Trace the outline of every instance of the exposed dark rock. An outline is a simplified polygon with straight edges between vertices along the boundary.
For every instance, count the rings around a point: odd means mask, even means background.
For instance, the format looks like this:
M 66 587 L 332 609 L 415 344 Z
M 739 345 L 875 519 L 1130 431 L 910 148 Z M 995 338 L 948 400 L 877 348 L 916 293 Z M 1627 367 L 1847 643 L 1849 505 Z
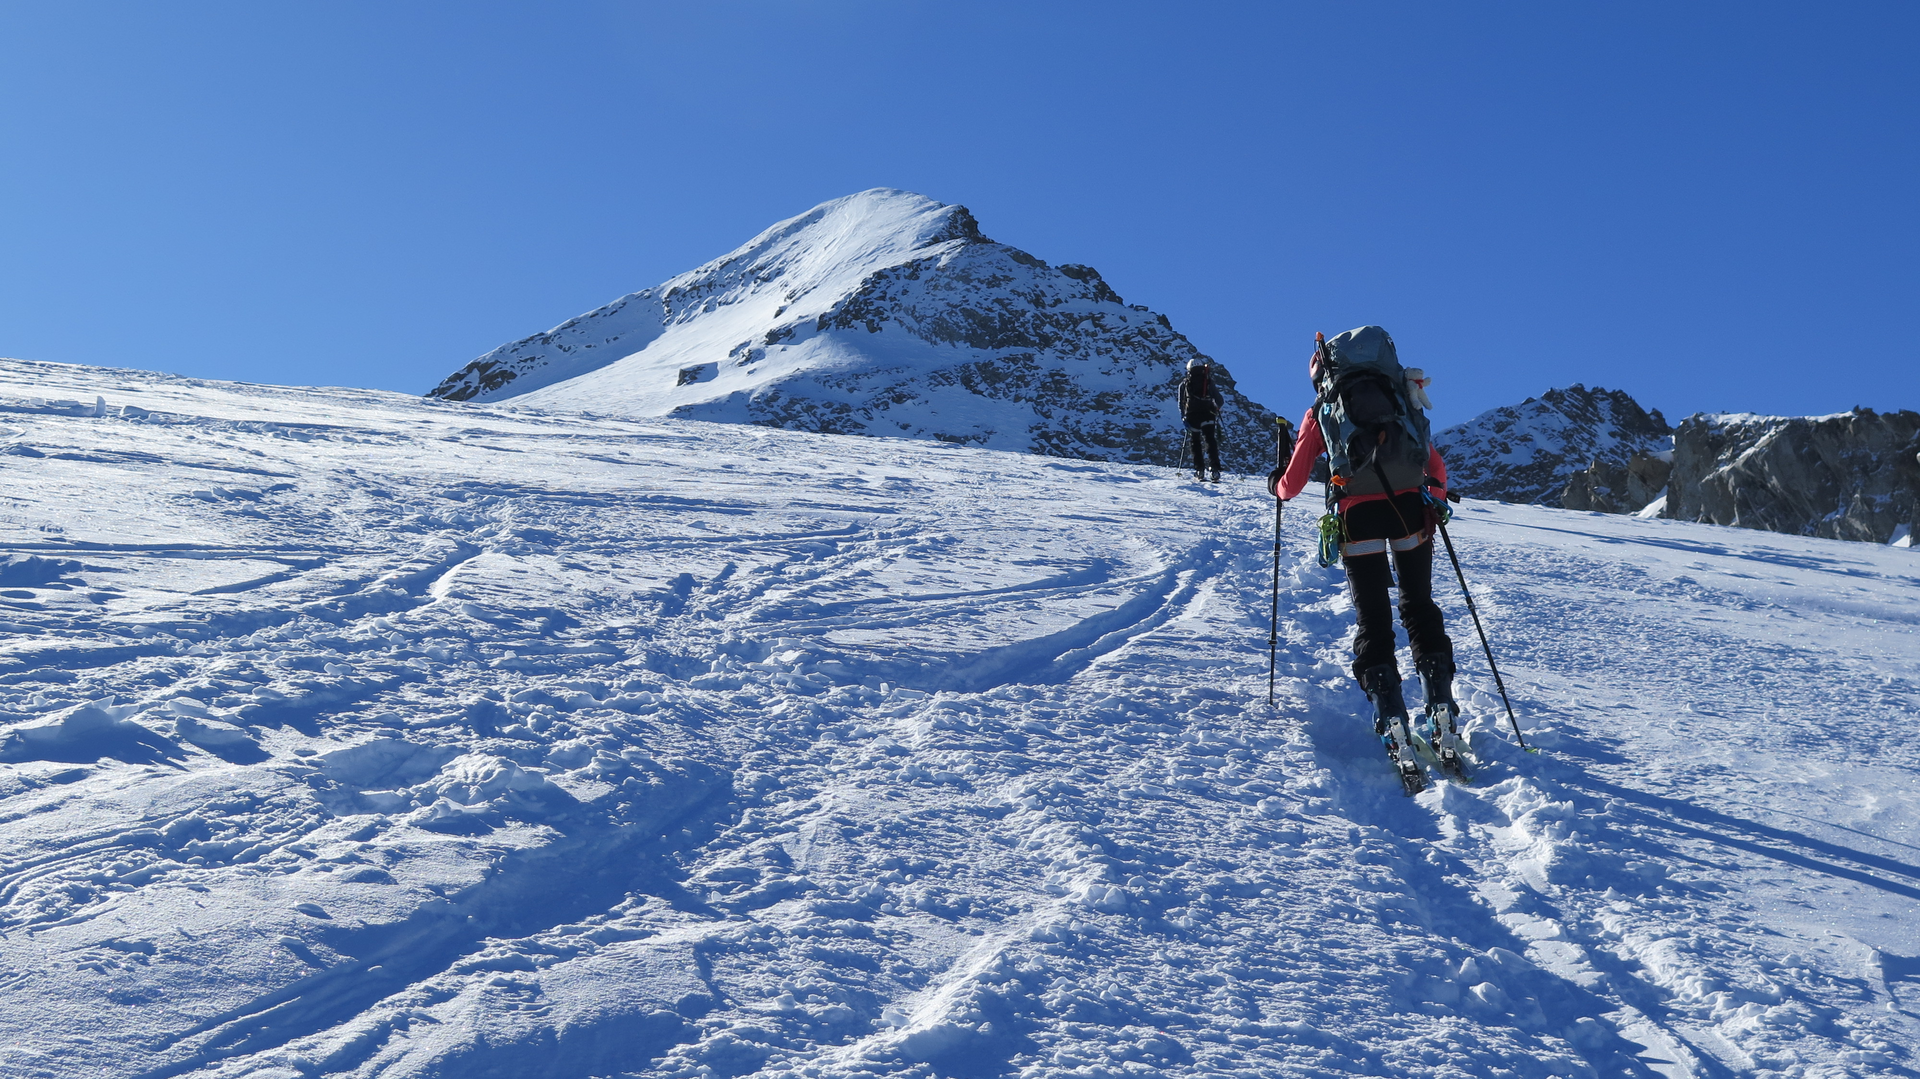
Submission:
M 1092 267 L 1078 264 L 1063 264 L 1056 268 L 1063 274 L 1084 282 L 1093 288 L 1095 299 L 1120 304 L 1125 301 L 1106 283 L 1097 270 Z
M 1612 513 L 1630 513 L 1639 511 L 1659 498 L 1665 489 L 1672 469 L 1668 452 L 1657 455 L 1637 450 L 1624 466 L 1601 460 L 1592 461 L 1588 468 L 1573 473 L 1561 495 L 1560 503 L 1563 508 Z
M 1606 489 L 1603 499 L 1611 506 L 1630 496 L 1627 473 L 1634 456 L 1662 457 L 1672 431 L 1658 410 L 1646 411 L 1626 393 L 1579 385 L 1553 390 L 1517 405 L 1491 410 L 1466 423 L 1439 432 L 1434 438 L 1447 462 L 1452 484 L 1467 496 L 1514 502 L 1560 505 L 1567 492 Z M 1603 471 L 1581 480 L 1575 477 L 1600 464 Z M 1575 496 L 1593 501 L 1591 493 Z
M 1575 386 L 1507 408 L 1496 409 L 1436 435 L 1456 487 L 1466 495 L 1611 513 L 1649 512 L 1676 519 L 1883 544 L 1910 533 L 1920 514 L 1920 412 L 1877 413 L 1867 408 L 1825 417 L 1766 417 L 1742 414 L 1695 414 L 1670 431 L 1659 411 L 1645 411 L 1625 393 Z
M 1775 417 L 1699 414 L 1683 420 L 1674 434 L 1673 469 L 1665 517 L 1803 535 L 1887 543 L 1902 525 L 1912 527 L 1920 497 L 1920 413 L 1906 410 L 1886 413 L 1856 407 L 1852 412 L 1824 417 Z
M 961 359 L 941 366 L 873 365 L 815 375 L 752 397 L 752 423 L 823 432 L 888 434 L 887 414 L 912 415 L 944 387 L 957 386 L 980 398 L 1023 406 L 1030 418 L 1021 434 L 1029 452 L 1115 462 L 1174 465 L 1183 459 L 1185 432 L 1170 409 L 1189 361 L 1203 355 L 1162 316 L 1121 304 L 1119 296 L 1090 267 L 1056 268 L 1006 245 L 986 242 L 871 274 L 852 295 L 814 322 L 814 332 L 847 331 L 904 333 Z M 1226 399 L 1220 425 L 1222 464 L 1230 472 L 1264 472 L 1270 465 L 1273 413 L 1243 396 L 1229 370 L 1215 363 L 1215 379 Z M 944 441 L 989 445 L 997 430 L 947 428 L 925 432 Z M 708 410 L 696 404 L 677 413 L 698 418 Z M 918 433 L 919 419 L 901 434 Z

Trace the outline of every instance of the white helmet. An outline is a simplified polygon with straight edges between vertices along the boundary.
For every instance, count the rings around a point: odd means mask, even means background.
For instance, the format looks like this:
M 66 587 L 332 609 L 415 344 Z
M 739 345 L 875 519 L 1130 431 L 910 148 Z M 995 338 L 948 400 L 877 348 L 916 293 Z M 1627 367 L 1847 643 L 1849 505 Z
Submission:
M 1209 361 L 1203 357 L 1196 357 L 1189 360 L 1186 366 L 1189 371 L 1197 367 L 1209 366 Z

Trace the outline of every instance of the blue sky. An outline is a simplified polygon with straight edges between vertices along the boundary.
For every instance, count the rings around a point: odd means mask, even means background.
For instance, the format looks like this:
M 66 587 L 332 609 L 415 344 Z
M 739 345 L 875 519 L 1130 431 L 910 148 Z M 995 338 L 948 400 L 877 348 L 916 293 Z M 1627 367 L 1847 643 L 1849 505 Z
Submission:
M 1092 263 L 1129 300 L 1158 309 L 1265 403 L 1296 413 L 1307 401 L 1303 360 L 1313 331 L 1385 324 L 1409 363 L 1428 368 L 1441 424 L 1573 382 L 1624 389 L 1672 418 L 1703 409 L 1795 414 L 1920 406 L 1920 271 L 1915 271 L 1920 5 L 1902 4 L 1246 4 L 797 2 L 623 3 L 0 3 L 0 355 L 269 382 L 344 384 L 420 392 L 475 355 L 720 255 L 774 221 L 868 186 L 900 187 L 971 207 L 988 235 L 1051 261 Z

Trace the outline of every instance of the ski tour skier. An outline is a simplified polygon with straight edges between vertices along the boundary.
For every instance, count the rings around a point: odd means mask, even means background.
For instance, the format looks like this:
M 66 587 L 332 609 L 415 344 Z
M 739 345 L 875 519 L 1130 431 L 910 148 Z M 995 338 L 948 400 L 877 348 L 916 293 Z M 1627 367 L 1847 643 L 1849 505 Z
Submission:
M 1391 337 L 1380 327 L 1366 325 L 1328 340 L 1318 333 L 1309 369 L 1317 398 L 1304 417 L 1288 464 L 1269 473 L 1268 488 L 1282 503 L 1301 494 L 1324 454 L 1327 510 L 1320 524 L 1322 565 L 1330 565 L 1336 556 L 1345 570 L 1356 617 L 1352 672 L 1372 703 L 1375 727 L 1409 794 L 1424 789 L 1398 667 L 1389 590 L 1397 577 L 1400 621 L 1405 628 L 1426 704 L 1421 733 L 1443 770 L 1464 776 L 1458 753 L 1453 647 L 1432 594 L 1433 534 L 1446 515 L 1447 469 L 1431 440 L 1423 371 L 1401 367 Z
M 1218 421 L 1224 406 L 1224 397 L 1214 379 L 1210 361 L 1204 357 L 1195 357 L 1188 362 L 1186 373 L 1179 390 L 1179 407 L 1190 443 L 1196 481 L 1207 481 L 1208 477 L 1203 465 L 1210 463 L 1211 482 L 1218 483 L 1221 477 L 1218 434 Z M 1203 446 L 1208 456 L 1203 460 L 1202 454 Z

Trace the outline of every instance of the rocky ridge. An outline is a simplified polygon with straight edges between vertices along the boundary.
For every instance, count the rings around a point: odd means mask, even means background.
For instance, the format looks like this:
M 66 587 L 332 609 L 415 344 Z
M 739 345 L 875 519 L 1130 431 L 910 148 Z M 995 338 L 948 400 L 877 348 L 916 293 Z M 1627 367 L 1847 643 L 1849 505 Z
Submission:
M 1107 462 L 1173 465 L 1183 458 L 1185 438 L 1174 398 L 1187 363 L 1203 354 L 1162 315 L 1124 301 L 1091 266 L 1049 263 L 984 236 L 970 211 L 907 192 L 877 189 L 838 199 L 775 226 L 718 260 L 477 358 L 427 394 L 447 400 L 511 401 L 539 407 L 749 423 L 802 431 L 908 437 Z M 1268 467 L 1274 414 L 1239 393 L 1228 370 L 1215 367 L 1227 403 L 1221 425 L 1223 462 L 1231 471 L 1260 472 Z
M 1647 411 L 1627 393 L 1578 385 L 1552 390 L 1517 405 L 1497 408 L 1435 434 L 1434 440 L 1447 461 L 1451 482 L 1467 496 L 1511 502 L 1561 505 L 1569 493 L 1591 499 L 1594 486 L 1610 490 L 1609 482 L 1617 482 L 1625 497 L 1626 480 L 1613 480 L 1613 469 L 1625 474 L 1634 460 L 1657 460 L 1670 446 L 1671 429 L 1659 410 Z
M 1669 429 L 1659 410 L 1646 411 L 1626 393 L 1577 385 L 1487 413 L 1435 435 L 1456 486 L 1470 496 L 1610 513 L 1629 513 L 1819 537 L 1909 545 L 1920 508 L 1920 412 L 1864 410 L 1821 417 L 1770 417 L 1745 414 L 1694 414 Z
M 1910 536 L 1920 499 L 1920 413 L 1906 410 L 1882 413 L 1858 407 L 1851 412 L 1819 417 L 1768 417 L 1740 414 L 1697 414 L 1682 421 L 1674 435 L 1672 476 L 1662 516 L 1675 519 L 1883 544 Z

